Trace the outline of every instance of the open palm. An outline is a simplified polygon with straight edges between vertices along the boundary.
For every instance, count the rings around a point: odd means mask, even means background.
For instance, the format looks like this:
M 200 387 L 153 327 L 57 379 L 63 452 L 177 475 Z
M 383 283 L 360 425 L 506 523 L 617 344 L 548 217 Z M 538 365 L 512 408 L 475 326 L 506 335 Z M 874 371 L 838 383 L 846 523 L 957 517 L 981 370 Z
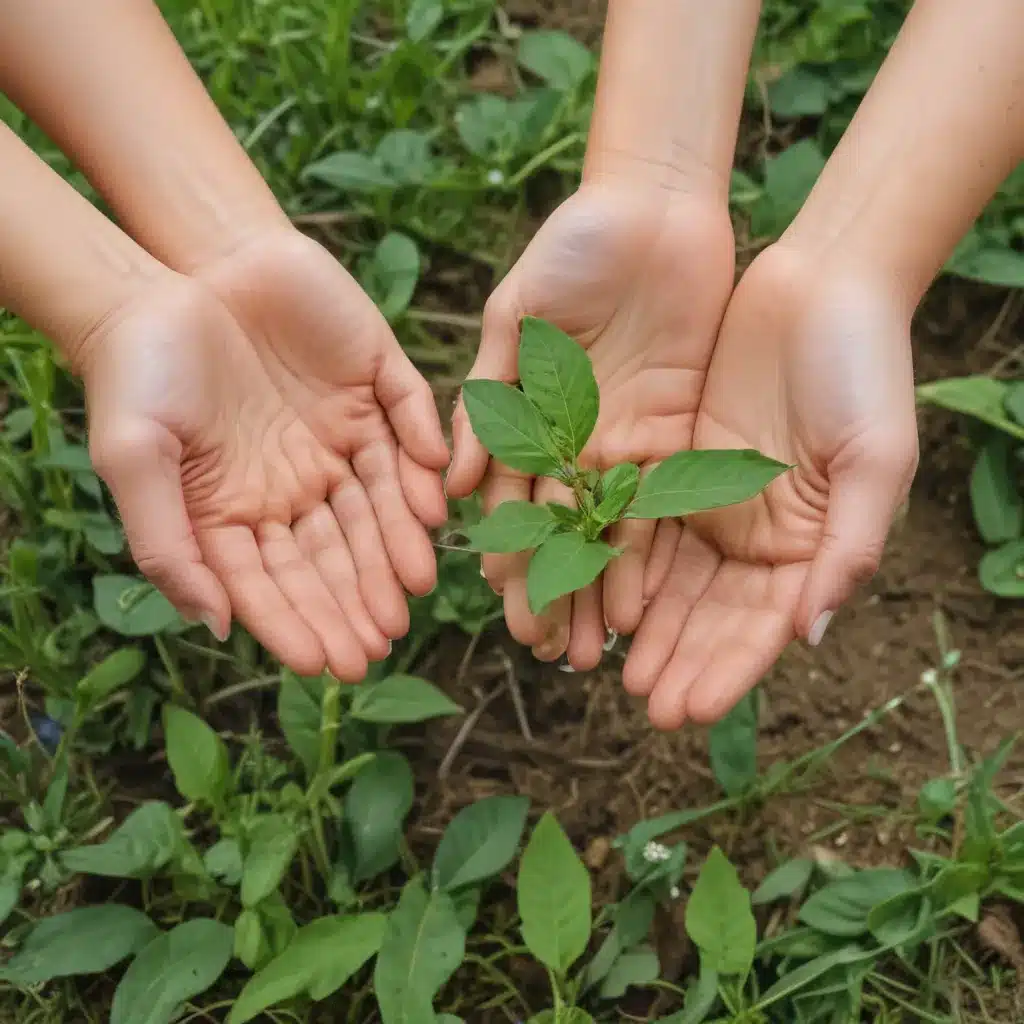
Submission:
M 666 580 L 645 614 L 624 669 L 627 690 L 648 697 L 651 722 L 662 728 L 677 728 L 686 718 L 713 722 L 763 676 L 789 641 L 800 635 L 816 643 L 831 615 L 877 567 L 895 511 L 906 496 L 916 466 L 917 443 L 908 313 L 895 298 L 851 271 L 818 272 L 777 245 L 755 261 L 731 299 L 713 357 L 694 432 L 694 448 L 755 448 L 794 467 L 751 502 L 692 517 L 680 537 Z
M 712 346 L 733 280 L 733 237 L 725 207 L 702 197 L 600 184 L 585 186 L 550 217 L 486 305 L 481 348 L 471 376 L 516 381 L 519 323 L 526 314 L 545 319 L 570 334 L 588 351 L 600 389 L 601 407 L 596 428 L 579 461 L 603 469 L 625 460 L 647 466 L 689 445 Z M 485 557 L 484 575 L 504 597 L 506 619 L 513 636 L 534 648 L 536 656 L 551 660 L 566 652 L 575 668 L 593 667 L 600 658 L 607 625 L 620 632 L 632 632 L 642 614 L 645 571 L 655 524 L 631 520 L 620 525 L 612 542 L 626 549 L 597 584 L 554 603 L 541 618 L 530 613 L 525 592 L 526 555 Z M 553 480 L 534 480 L 491 460 L 474 436 L 461 403 L 454 422 L 455 459 L 448 480 L 448 494 L 459 497 L 480 486 L 486 509 L 508 500 L 570 501 L 568 492 Z

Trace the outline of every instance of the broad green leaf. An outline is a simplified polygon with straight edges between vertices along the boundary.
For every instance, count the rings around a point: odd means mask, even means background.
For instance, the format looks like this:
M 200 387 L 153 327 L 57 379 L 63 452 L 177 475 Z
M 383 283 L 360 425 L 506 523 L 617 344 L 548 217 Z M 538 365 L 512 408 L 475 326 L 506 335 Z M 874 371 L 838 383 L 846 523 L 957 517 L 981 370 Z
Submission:
M 464 383 L 462 393 L 465 408 L 476 436 L 491 455 L 510 468 L 533 475 L 554 475 L 562 464 L 552 431 L 536 408 L 522 392 L 502 382 L 491 380 L 471 380 Z
M 412 806 L 414 794 L 413 774 L 407 759 L 396 751 L 383 751 L 355 779 L 344 797 L 344 820 L 351 848 L 349 868 L 352 882 L 358 884 L 386 871 L 398 861 L 404 822 Z
M 175 609 L 165 597 L 149 583 L 138 578 L 121 575 L 95 575 L 93 579 L 94 609 L 101 622 L 109 628 L 125 636 L 138 637 L 158 634 L 177 624 L 181 621 Z
M 554 88 L 542 87 L 540 88 L 529 88 L 519 94 L 510 104 L 510 111 L 515 138 L 515 144 L 517 151 L 525 155 L 533 155 L 556 120 L 562 105 L 562 93 Z
M 805 988 L 835 968 L 864 958 L 866 952 L 860 947 L 855 945 L 819 956 L 789 971 L 760 997 L 754 1008 L 762 1010 L 784 999 Z
M 146 915 L 134 908 L 117 904 L 107 904 L 100 906 L 79 908 L 38 921 L 27 934 L 19 950 L 0 970 L 0 980 L 24 987 L 39 985 L 57 978 L 102 973 L 141 950 L 158 934 L 158 930 Z
M 117 650 L 83 676 L 76 685 L 76 696 L 86 707 L 95 707 L 117 690 L 131 682 L 141 671 L 145 664 L 146 658 L 144 651 L 134 647 L 125 647 Z
M 10 873 L 12 863 L 8 860 L 6 877 L 0 877 L 0 926 L 4 923 L 17 906 L 20 899 L 23 883 L 23 870 L 17 871 L 13 877 Z M 2 968 L 0 968 L 0 979 L 2 979 Z
M 767 876 L 752 896 L 751 901 L 754 906 L 759 906 L 790 898 L 799 897 L 809 883 L 814 867 L 814 861 L 809 858 L 794 858 L 780 865 Z
M 523 391 L 544 417 L 566 440 L 568 447 L 567 456 L 577 456 L 582 451 L 597 422 L 599 403 L 598 387 L 589 356 L 583 347 L 565 333 L 543 320 L 527 317 L 522 320 L 518 367 Z
M 1018 490 L 1014 478 L 1017 468 L 1014 458 L 1013 443 L 1008 435 L 1000 432 L 989 439 L 979 453 L 975 461 L 970 478 L 970 494 L 975 521 L 983 540 L 991 546 L 1020 538 L 1024 524 L 1024 500 Z
M 888 949 L 897 947 L 914 939 L 928 923 L 932 911 L 931 903 L 923 889 L 919 888 L 898 894 L 872 908 L 867 919 L 869 930 L 879 944 Z
M 391 231 L 377 245 L 371 258 L 362 268 L 361 283 L 387 319 L 391 322 L 405 312 L 413 296 L 420 274 L 420 254 L 415 242 L 405 234 Z
M 939 872 L 929 885 L 929 893 L 940 910 L 952 908 L 966 897 L 976 896 L 984 890 L 989 880 L 988 866 L 968 863 L 948 863 Z
M 751 210 L 751 229 L 756 236 L 778 236 L 786 229 L 803 204 L 824 167 L 825 160 L 816 141 L 805 138 L 788 147 L 779 154 L 766 160 L 764 172 L 764 190 L 761 198 Z
M 63 811 L 69 783 L 69 756 L 67 746 L 62 746 L 58 750 L 52 773 L 42 806 L 43 815 L 48 826 L 52 830 L 60 826 L 63 820 Z
M 930 779 L 922 786 L 918 796 L 918 807 L 923 818 L 930 823 L 935 823 L 952 813 L 956 807 L 957 797 L 956 785 L 954 780 L 948 778 Z
M 612 559 L 620 552 L 602 541 L 588 541 L 580 532 L 557 534 L 543 543 L 531 557 L 527 573 L 527 591 L 530 610 L 536 615 L 542 613 L 549 604 L 560 596 L 579 590 L 594 581 Z
M 757 939 L 755 922 L 751 908 L 750 895 L 740 882 L 736 871 L 723 852 L 716 845 L 705 861 L 686 907 L 685 918 L 687 932 L 701 952 L 701 961 L 720 975 L 745 977 L 751 966 Z
M 709 749 L 711 765 L 716 779 L 728 796 L 736 796 L 748 790 L 757 777 L 757 739 L 759 695 L 755 688 L 747 692 L 726 716 L 712 726 L 709 735 Z
M 300 677 L 287 670 L 283 675 L 279 691 L 277 708 L 279 721 L 287 742 L 305 768 L 307 776 L 311 778 L 315 773 L 318 763 L 320 744 L 321 704 L 324 686 L 322 677 Z
M 472 550 L 495 553 L 513 553 L 537 547 L 553 533 L 558 523 L 549 507 L 526 501 L 510 501 L 499 504 L 492 513 L 478 523 L 465 529 Z
M 598 518 L 605 523 L 616 522 L 636 493 L 639 484 L 640 472 L 638 466 L 628 463 L 623 463 L 607 471 L 600 480 L 601 498 L 596 510 Z
M 242 873 L 243 860 L 239 841 L 233 837 L 227 837 L 220 840 L 207 850 L 203 858 L 204 867 L 209 874 L 229 886 L 235 886 L 240 882 Z
M 269 947 L 259 915 L 255 910 L 244 909 L 236 919 L 233 930 L 234 934 L 233 952 L 235 957 L 251 970 L 257 970 L 266 959 L 269 953 Z
M 774 115 L 785 118 L 797 118 L 824 114 L 827 109 L 829 100 L 829 87 L 825 78 L 806 68 L 797 66 L 786 72 L 782 77 L 768 85 L 767 90 L 769 106 Z
M 323 183 L 343 191 L 371 191 L 393 188 L 396 182 L 381 166 L 378 162 L 362 153 L 349 151 L 333 153 L 307 166 L 302 174 L 304 178 Z
M 510 115 L 509 102 L 503 97 L 489 93 L 481 93 L 461 104 L 455 112 L 455 125 L 462 142 L 471 153 L 483 158 L 492 157 L 510 137 L 510 130 L 515 128 Z
M 431 683 L 418 677 L 396 674 L 374 683 L 366 683 L 356 688 L 349 715 L 356 719 L 381 724 L 401 724 L 416 723 L 443 716 L 462 714 L 462 708 Z
M 219 805 L 230 780 L 229 755 L 225 744 L 213 729 L 197 716 L 176 705 L 164 704 L 163 723 L 167 756 L 178 791 L 186 800 L 203 802 L 213 805 Z
M 1008 598 L 1024 598 L 1024 539 L 1010 542 L 997 549 L 987 552 L 980 561 L 978 573 L 981 584 L 986 590 L 997 596 Z
M 548 811 L 537 823 L 521 859 L 517 887 L 517 900 L 524 942 L 535 957 L 559 975 L 564 975 L 586 950 L 591 930 L 591 882 L 587 870 L 554 815 Z
M 433 33 L 440 23 L 444 16 L 444 5 L 442 0 L 412 0 L 406 16 L 406 31 L 410 39 L 414 42 L 421 42 Z
M 438 889 L 427 893 L 420 878 L 413 878 L 404 888 L 397 907 L 389 916 L 374 972 L 374 988 L 383 1024 L 434 1024 L 433 999 L 462 961 L 465 948 L 465 934 L 459 922 L 450 895 Z
M 529 805 L 528 797 L 495 796 L 482 799 L 460 810 L 447 826 L 436 851 L 432 871 L 432 886 L 451 891 L 483 881 L 499 874 L 514 858 L 524 829 Z
M 680 516 L 747 501 L 758 494 L 789 467 L 752 450 L 682 451 L 663 461 L 641 479 L 636 496 L 626 513 L 627 518 L 660 518 Z
M 375 161 L 389 178 L 401 185 L 420 185 L 425 183 L 432 173 L 432 160 L 429 137 L 421 132 L 405 129 L 388 132 L 378 143 L 374 156 Z
M 520 40 L 517 57 L 520 65 L 539 77 L 549 86 L 561 92 L 572 90 L 583 82 L 595 66 L 595 58 L 587 48 L 567 33 L 555 30 L 538 30 L 524 32 Z
M 384 914 L 370 913 L 351 917 L 323 917 L 299 930 L 285 951 L 265 966 L 247 983 L 233 1006 L 227 1024 L 246 1024 L 271 1007 L 305 993 L 317 1000 L 325 999 L 348 981 L 379 949 L 387 920 Z
M 945 379 L 917 386 L 916 393 L 919 401 L 939 406 L 955 412 L 972 416 L 1019 439 L 1024 441 L 1024 426 L 1013 421 L 1006 413 L 1004 405 L 1010 386 L 1006 382 L 979 375 L 966 377 Z
M 688 987 L 683 1008 L 679 1013 L 666 1019 L 664 1024 L 702 1024 L 714 1006 L 718 998 L 718 988 L 719 978 L 717 972 L 701 962 L 699 974 L 695 982 Z
M 170 1024 L 177 1014 L 181 1005 L 210 988 L 224 972 L 232 955 L 233 931 L 229 926 L 210 919 L 197 918 L 185 922 L 156 938 L 141 951 L 125 973 L 115 992 L 109 1024 Z
M 481 886 L 465 886 L 457 890 L 450 891 L 453 904 L 460 925 L 467 934 L 472 928 L 478 915 L 482 891 Z
M 241 899 L 244 906 L 254 907 L 276 890 L 288 869 L 298 849 L 299 835 L 294 822 L 282 814 L 265 814 L 257 819 L 248 836 L 247 851 L 244 858 L 241 885 Z
M 1005 410 L 1016 424 L 1024 427 L 1024 380 L 1019 380 L 1010 383 L 1003 401 Z
M 656 952 L 650 946 L 641 946 L 621 954 L 616 960 L 600 985 L 599 996 L 605 999 L 618 999 L 625 995 L 627 988 L 632 985 L 642 986 L 657 980 L 660 974 L 660 966 Z
M 1024 288 L 1024 254 L 996 244 L 982 241 L 977 247 L 965 245 L 957 249 L 946 265 L 946 271 L 961 277 L 994 285 L 1011 288 Z
M 850 876 L 831 883 L 815 893 L 804 903 L 799 914 L 800 921 L 826 934 L 846 938 L 856 937 L 868 932 L 868 915 L 873 907 L 912 888 L 914 884 L 910 875 L 904 870 L 891 868 L 880 868 L 860 871 Z
M 63 864 L 69 871 L 115 878 L 144 878 L 152 876 L 170 863 L 181 849 L 183 838 L 181 821 L 167 804 L 160 802 L 149 802 L 134 810 L 110 837 L 102 843 L 74 848 L 63 853 L 61 857 Z

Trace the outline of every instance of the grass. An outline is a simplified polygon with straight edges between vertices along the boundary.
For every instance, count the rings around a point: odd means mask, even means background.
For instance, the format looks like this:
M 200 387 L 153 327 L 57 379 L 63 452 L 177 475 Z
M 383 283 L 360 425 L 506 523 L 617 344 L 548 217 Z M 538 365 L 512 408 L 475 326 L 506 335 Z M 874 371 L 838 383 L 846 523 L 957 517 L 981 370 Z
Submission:
M 757 695 L 712 731 L 710 756 L 718 798 L 664 818 L 637 822 L 609 855 L 620 864 L 616 893 L 592 902 L 600 867 L 584 866 L 553 820 L 511 797 L 492 797 L 445 816 L 443 837 L 414 827 L 424 790 L 424 768 L 398 726 L 429 720 L 432 731 L 460 710 L 425 675 L 444 685 L 480 664 L 480 678 L 501 693 L 519 688 L 506 659 L 493 673 L 473 655 L 500 613 L 471 556 L 440 544 L 440 586 L 415 604 L 411 635 L 356 695 L 326 680 L 299 680 L 272 663 L 240 629 L 224 646 L 187 627 L 139 580 L 124 552 L 115 517 L 88 462 L 78 387 L 54 363 L 45 341 L 12 318 L 1 321 L 0 392 L 8 403 L 0 437 L 0 910 L 9 907 L 2 946 L 12 951 L 38 933 L 38 921 L 82 907 L 124 908 L 86 942 L 87 924 L 74 920 L 72 953 L 44 943 L 34 974 L 16 958 L 0 973 L 0 1019 L 18 1024 L 107 1021 L 115 988 L 145 981 L 154 933 L 129 915 L 138 908 L 165 932 L 202 918 L 212 923 L 187 944 L 209 964 L 233 958 L 204 988 L 181 977 L 168 1007 L 184 1006 L 182 1021 L 222 1021 L 254 971 L 291 952 L 286 998 L 253 1018 L 278 1024 L 376 1020 L 374 994 L 400 978 L 409 1014 L 382 1005 L 385 1020 L 433 1021 L 429 1004 L 466 1021 L 553 1020 L 556 1024 L 666 1019 L 710 993 L 706 1013 L 735 1023 L 864 1019 L 887 1022 L 1020 1020 L 1016 970 L 1024 951 L 1000 909 L 1024 902 L 1024 838 L 1017 794 L 997 784 L 999 763 L 972 760 L 961 749 L 953 697 L 958 657 L 940 627 L 934 674 L 905 685 L 938 701 L 949 765 L 936 767 L 917 804 L 833 805 L 834 822 L 799 850 L 780 835 L 773 893 L 747 888 L 708 849 L 716 842 L 729 853 L 743 828 L 756 828 L 773 805 L 818 799 L 816 787 L 845 745 L 898 710 L 898 699 L 801 757 L 757 771 Z M 580 174 L 596 59 L 567 36 L 531 36 L 487 0 L 450 0 L 444 18 L 423 40 L 414 41 L 433 5 L 406 2 L 165 1 L 161 6 L 224 114 L 296 222 L 319 234 L 355 272 L 387 312 L 401 341 L 446 395 L 470 361 L 486 290 L 507 270 L 530 231 Z M 752 249 L 777 235 L 811 186 L 896 31 L 907 4 L 893 0 L 839 3 L 768 0 L 731 193 L 742 244 Z M 1002 285 L 1024 284 L 1024 177 L 1007 183 L 952 261 L 952 269 Z M 904 876 L 859 873 L 816 845 L 883 819 L 917 855 Z M 88 194 L 88 187 L 16 111 L 0 109 L 25 139 Z M 458 646 L 457 666 L 438 668 L 439 637 Z M 670 973 L 685 925 L 693 951 Z M 429 936 L 431 954 L 401 938 L 408 930 Z M 393 917 L 382 938 L 374 936 L 379 911 Z M 360 936 L 343 932 L 339 915 L 359 921 Z M 330 985 L 308 973 L 324 956 Z M 494 101 L 480 101 L 484 82 L 498 83 Z

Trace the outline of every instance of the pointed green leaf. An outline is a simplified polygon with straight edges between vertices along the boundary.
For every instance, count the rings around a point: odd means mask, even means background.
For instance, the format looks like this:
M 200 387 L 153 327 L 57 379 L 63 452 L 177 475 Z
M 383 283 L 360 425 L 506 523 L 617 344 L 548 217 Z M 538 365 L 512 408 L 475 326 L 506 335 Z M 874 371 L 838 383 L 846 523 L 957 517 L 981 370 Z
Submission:
M 439 25 L 444 16 L 444 5 L 442 0 L 412 0 L 406 16 L 406 30 L 409 37 L 413 42 L 420 42 L 427 38 Z
M 125 647 L 115 651 L 81 678 L 76 687 L 76 695 L 81 702 L 88 707 L 95 707 L 117 690 L 131 682 L 141 671 L 145 664 L 146 658 L 144 651 L 134 647 Z
M 279 721 L 288 744 L 301 762 L 309 779 L 315 774 L 318 763 L 320 742 L 321 703 L 323 695 L 324 685 L 322 677 L 302 677 L 285 670 L 279 691 L 277 708 Z
M 1024 598 L 1024 539 L 1010 542 L 985 554 L 979 564 L 978 573 L 981 584 L 985 589 L 996 596 L 1008 598 Z
M 420 722 L 437 717 L 462 714 L 462 708 L 431 683 L 421 678 L 397 673 L 375 683 L 365 683 L 356 689 L 350 711 L 352 717 L 363 721 L 384 724 L 403 724 Z
M 629 950 L 619 956 L 600 985 L 599 994 L 602 999 L 618 999 L 624 996 L 628 987 L 646 985 L 658 979 L 660 972 L 660 964 L 656 953 L 650 946 L 645 945 Z
M 784 464 L 764 456 L 755 450 L 681 451 L 660 463 L 640 481 L 636 496 L 626 512 L 626 518 L 657 518 L 682 516 L 746 501 L 760 493 L 769 483 L 789 468 Z
M 756 924 L 751 908 L 750 896 L 739 880 L 737 872 L 721 850 L 716 846 L 705 861 L 687 905 L 685 919 L 687 932 L 701 951 L 701 961 L 720 975 L 745 977 L 752 963 L 757 939 Z
M 767 876 L 752 896 L 752 905 L 758 906 L 800 895 L 810 880 L 815 862 L 809 858 L 796 858 L 783 863 Z
M 535 30 L 522 33 L 517 56 L 518 62 L 553 88 L 561 92 L 572 90 L 582 83 L 595 65 L 594 55 L 582 44 L 567 32 L 556 30 Z
M 607 471 L 601 478 L 601 500 L 597 508 L 598 518 L 605 523 L 611 523 L 619 518 L 636 493 L 639 484 L 640 472 L 638 466 L 628 463 L 623 463 Z
M 352 883 L 358 884 L 387 870 L 398 861 L 404 821 L 412 806 L 414 794 L 413 774 L 408 760 L 396 751 L 383 751 L 354 780 L 344 799 L 344 821 L 350 844 L 350 854 L 347 858 Z
M 1024 425 L 1018 424 L 1006 414 L 1004 405 L 1010 386 L 1007 382 L 984 376 L 979 375 L 959 378 L 951 378 L 920 385 L 915 389 L 919 400 L 956 412 L 972 416 L 1019 439 L 1024 441 Z
M 1004 397 L 1003 405 L 1005 410 L 1016 424 L 1024 427 L 1024 380 L 1019 380 L 1011 383 Z
M 139 578 L 113 574 L 93 576 L 94 607 L 98 617 L 103 624 L 122 635 L 136 637 L 158 634 L 181 621 L 178 613 L 166 598 L 151 584 Z
M 120 878 L 148 878 L 169 864 L 180 850 L 184 839 L 181 821 L 167 804 L 160 802 L 149 802 L 136 809 L 105 842 L 75 848 L 62 853 L 61 859 L 66 869 L 73 872 Z
M 500 504 L 488 517 L 465 529 L 472 550 L 491 553 L 513 553 L 537 547 L 553 533 L 558 523 L 549 507 L 526 501 L 510 501 Z
M 580 455 L 597 422 L 599 404 L 598 388 L 589 355 L 576 341 L 554 326 L 542 320 L 527 316 L 522 322 L 518 365 L 521 383 L 526 396 L 567 441 L 570 456 Z
M 982 538 L 987 544 L 995 545 L 1018 539 L 1024 528 L 1024 499 L 1017 489 L 1014 477 L 1016 470 L 1013 447 L 1010 437 L 1001 433 L 990 438 L 976 458 L 970 477 L 970 495 L 975 521 Z
M 725 717 L 712 726 L 709 735 L 709 750 L 711 765 L 716 779 L 728 796 L 736 796 L 747 790 L 757 778 L 757 736 L 759 695 L 755 688 L 747 692 Z
M 448 825 L 437 848 L 432 871 L 432 885 L 437 888 L 452 890 L 483 881 L 499 874 L 514 858 L 525 824 L 530 801 L 526 797 L 496 796 L 482 799 L 460 810 Z
M 555 535 L 543 543 L 531 557 L 527 574 L 527 591 L 530 610 L 539 615 L 555 599 L 586 586 L 595 580 L 611 560 L 620 552 L 602 541 L 587 541 L 580 532 Z
M 463 386 L 462 391 L 465 407 L 475 434 L 491 455 L 510 468 L 533 475 L 554 475 L 561 466 L 557 444 L 551 429 L 536 408 L 522 392 L 502 382 L 490 380 L 469 380 Z
M 249 834 L 247 852 L 244 858 L 240 893 L 244 907 L 254 907 L 276 890 L 288 869 L 298 849 L 299 837 L 294 823 L 283 814 L 264 814 L 257 819 Z
M 902 869 L 880 868 L 860 871 L 832 883 L 814 893 L 802 906 L 799 916 L 801 922 L 826 934 L 843 938 L 860 936 L 868 931 L 868 916 L 873 907 L 912 888 L 914 883 L 910 875 Z
M 197 716 L 178 706 L 166 704 L 163 710 L 163 721 L 167 756 L 178 791 L 186 800 L 203 802 L 216 805 L 221 801 L 230 779 L 229 755 L 225 744 L 213 729 Z

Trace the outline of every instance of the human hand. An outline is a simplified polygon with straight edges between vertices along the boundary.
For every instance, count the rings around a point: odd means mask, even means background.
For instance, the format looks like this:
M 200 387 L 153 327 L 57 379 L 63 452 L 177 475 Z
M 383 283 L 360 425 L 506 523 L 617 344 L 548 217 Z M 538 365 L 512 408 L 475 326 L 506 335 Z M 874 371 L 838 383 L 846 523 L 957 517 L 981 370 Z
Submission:
M 648 697 L 649 719 L 657 728 L 674 729 L 688 719 L 706 723 L 720 718 L 766 673 L 786 645 L 798 635 L 817 645 L 832 615 L 876 570 L 893 517 L 908 492 L 917 464 L 917 438 L 909 330 L 912 307 L 890 285 L 853 266 L 830 266 L 779 244 L 760 255 L 735 289 L 714 352 L 694 432 L 694 448 L 753 448 L 794 466 L 751 502 L 690 517 L 678 542 L 666 580 L 645 612 L 624 669 L 624 684 L 631 694 Z
M 425 594 L 435 583 L 436 566 L 426 527 L 444 522 L 446 510 L 438 472 L 448 457 L 430 390 L 397 345 L 385 321 L 340 265 L 317 244 L 290 230 L 269 234 L 187 277 L 170 274 L 93 332 L 76 359 L 85 382 L 90 415 L 90 444 L 95 463 L 115 496 L 136 563 L 187 618 L 204 620 L 223 638 L 233 613 L 274 655 L 303 675 L 328 668 L 340 679 L 356 682 L 409 626 L 404 589 Z
M 584 186 L 553 213 L 486 305 L 480 350 L 470 377 L 516 381 L 520 319 L 526 314 L 547 320 L 577 339 L 588 350 L 600 388 L 601 408 L 597 426 L 579 461 L 584 466 L 604 469 L 627 460 L 646 466 L 690 445 L 693 424 L 715 335 L 733 282 L 733 236 L 727 210 L 719 198 L 663 189 L 603 182 Z M 525 583 L 528 555 L 484 555 L 483 574 L 502 596 L 510 633 L 543 660 L 555 660 L 565 652 L 576 669 L 593 668 L 600 659 L 607 626 L 621 633 L 633 632 L 643 610 L 645 569 L 655 532 L 655 522 L 634 520 L 620 523 L 610 541 L 626 549 L 596 584 L 553 603 L 542 617 L 529 612 Z M 446 482 L 449 497 L 466 496 L 479 486 L 486 512 L 510 500 L 571 501 L 569 491 L 552 480 L 535 481 L 492 460 L 474 435 L 460 400 L 453 421 L 454 460 Z M 662 531 L 670 548 L 674 542 L 673 523 Z

